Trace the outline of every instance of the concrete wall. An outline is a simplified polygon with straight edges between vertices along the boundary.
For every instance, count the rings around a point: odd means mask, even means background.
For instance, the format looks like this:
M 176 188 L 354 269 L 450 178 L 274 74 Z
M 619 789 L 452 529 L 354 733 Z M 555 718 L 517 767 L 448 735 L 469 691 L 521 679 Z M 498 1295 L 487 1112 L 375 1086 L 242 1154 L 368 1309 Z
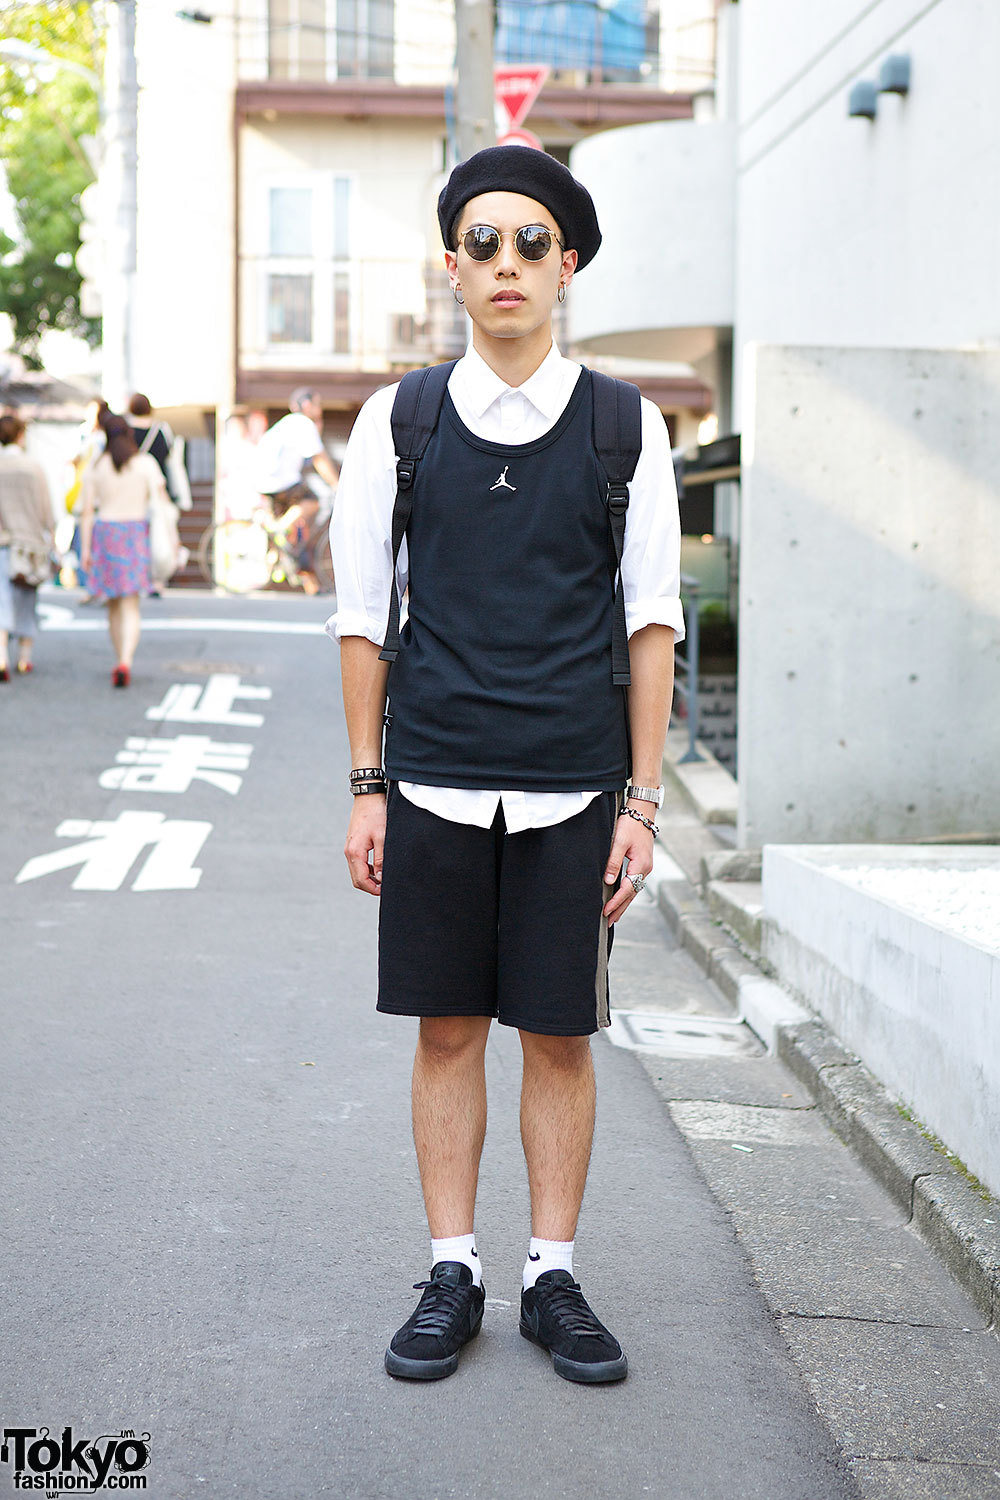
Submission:
M 739 727 L 739 843 L 873 841 L 1000 831 L 1000 591 L 997 586 L 997 540 L 1000 524 L 1000 351 L 919 351 L 758 347 L 748 350 L 741 555 Z
M 995 104 L 996 65 L 1000 52 L 1000 7 L 992 0 L 952 0 L 929 7 L 926 0 L 886 0 L 874 7 L 847 0 L 807 6 L 800 0 L 745 0 L 740 4 L 737 349 L 751 341 L 919 348 L 1000 343 L 1000 305 L 995 292 L 1000 249 L 1000 196 L 992 190 L 1000 148 L 1000 113 Z M 847 92 L 858 79 L 875 80 L 884 57 L 907 52 L 913 65 L 909 97 L 881 94 L 876 121 L 847 117 Z
M 1000 1196 L 1000 1030 L 996 1023 L 1000 1000 L 1000 954 L 857 888 L 827 867 L 858 864 L 888 868 L 999 869 L 1000 853 L 966 848 L 910 849 L 842 846 L 809 848 L 765 847 L 763 863 L 764 953 L 782 981 L 798 992 L 871 1071 L 993 1191 Z
M 573 285 L 570 307 L 570 333 L 584 350 L 692 362 L 712 354 L 718 342 L 718 329 L 732 326 L 735 186 L 735 132 L 732 126 L 716 122 L 669 121 L 603 132 L 577 145 L 570 154 L 571 168 L 593 195 L 604 239 L 592 271 Z

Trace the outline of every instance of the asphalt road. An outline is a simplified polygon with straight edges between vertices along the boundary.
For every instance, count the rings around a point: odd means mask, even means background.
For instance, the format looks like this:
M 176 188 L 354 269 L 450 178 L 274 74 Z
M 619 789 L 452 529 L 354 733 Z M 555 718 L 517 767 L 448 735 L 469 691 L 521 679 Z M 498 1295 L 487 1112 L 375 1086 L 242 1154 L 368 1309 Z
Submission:
M 517 1132 L 517 1039 L 496 1027 L 489 1049 L 491 1108 L 477 1227 L 489 1301 L 483 1331 L 453 1379 L 424 1386 L 390 1381 L 381 1367 L 385 1343 L 413 1306 L 429 1255 L 409 1129 L 407 1093 L 415 1024 L 374 1014 L 376 902 L 351 890 L 340 850 L 348 805 L 336 648 L 318 632 L 324 602 L 288 596 L 246 602 L 183 595 L 152 604 L 132 688 L 114 692 L 101 615 L 81 608 L 39 639 L 36 675 L 0 688 L 2 987 L 0 1063 L 3 1319 L 0 1413 L 4 1424 L 93 1439 L 127 1429 L 149 1435 L 148 1494 L 166 1500 L 192 1496 L 435 1500 L 603 1495 L 611 1500 L 832 1500 L 853 1494 L 850 1478 L 754 1282 L 746 1255 L 646 1072 L 632 1053 L 596 1041 L 600 1121 L 576 1264 L 586 1292 L 629 1352 L 630 1378 L 609 1389 L 571 1386 L 517 1332 L 517 1304 L 529 1209 Z M 194 780 L 178 761 L 178 738 L 207 738 Z M 55 870 L 28 863 L 62 851 L 77 862 Z M 260 723 L 211 723 L 225 707 Z M 0 1463 L 0 1495 L 14 1491 L 11 1462 Z M 233 698 L 232 676 L 258 696 Z

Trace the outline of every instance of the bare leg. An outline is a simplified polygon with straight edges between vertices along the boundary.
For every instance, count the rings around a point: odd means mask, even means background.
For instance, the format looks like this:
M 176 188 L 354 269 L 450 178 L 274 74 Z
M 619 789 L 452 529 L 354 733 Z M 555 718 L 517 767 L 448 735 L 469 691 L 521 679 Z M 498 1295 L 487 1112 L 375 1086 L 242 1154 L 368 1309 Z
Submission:
M 19 639 L 19 666 L 24 667 L 30 665 L 32 660 L 33 638 L 29 636 L 21 636 Z
M 127 666 L 131 667 L 139 642 L 141 631 L 141 608 L 139 596 L 128 596 L 120 599 L 121 611 L 121 643 L 119 660 Z
M 594 1130 L 596 1093 L 590 1038 L 546 1036 L 520 1031 L 524 1062 L 521 1099 L 521 1135 L 528 1171 L 532 1216 L 532 1233 L 539 1238 L 558 1241 L 573 1241 L 584 1193 Z
M 491 1022 L 489 1017 L 422 1018 L 414 1063 L 412 1094 L 413 1131 L 429 1228 L 433 1239 L 472 1233 L 479 1165 L 486 1129 L 485 1047 Z
M 117 661 L 121 662 L 123 641 L 122 628 L 122 615 L 121 608 L 122 600 L 118 598 L 108 599 L 107 606 L 109 631 L 113 648 Z
M 6 668 L 8 664 L 8 653 L 9 633 L 5 630 L 0 631 L 0 669 Z

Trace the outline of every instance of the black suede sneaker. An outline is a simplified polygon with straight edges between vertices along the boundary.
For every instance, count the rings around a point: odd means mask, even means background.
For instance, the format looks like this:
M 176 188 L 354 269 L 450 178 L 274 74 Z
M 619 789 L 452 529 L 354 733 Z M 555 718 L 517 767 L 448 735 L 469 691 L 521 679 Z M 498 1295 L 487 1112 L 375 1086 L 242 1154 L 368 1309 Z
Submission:
M 394 1336 L 385 1355 L 385 1367 L 390 1376 L 431 1381 L 449 1376 L 457 1369 L 460 1349 L 480 1332 L 485 1299 L 484 1287 L 474 1287 L 471 1270 L 461 1262 L 441 1261 L 433 1266 L 430 1280 L 416 1283 L 415 1289 L 423 1289 L 423 1294 L 413 1314 Z
M 623 1379 L 627 1373 L 627 1360 L 618 1342 L 597 1318 L 584 1297 L 579 1285 L 566 1270 L 556 1269 L 542 1274 L 533 1287 L 522 1291 L 521 1302 L 520 1331 L 524 1337 L 551 1353 L 554 1372 L 568 1380 L 584 1383 L 612 1382 Z

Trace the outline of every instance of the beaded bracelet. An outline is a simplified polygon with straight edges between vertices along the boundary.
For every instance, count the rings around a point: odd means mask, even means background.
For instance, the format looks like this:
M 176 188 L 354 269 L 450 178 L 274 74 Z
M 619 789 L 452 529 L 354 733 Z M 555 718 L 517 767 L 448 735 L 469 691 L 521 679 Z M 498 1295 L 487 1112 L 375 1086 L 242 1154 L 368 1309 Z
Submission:
M 650 819 L 636 809 L 624 808 L 620 811 L 619 816 L 627 816 L 639 822 L 649 830 L 651 831 L 654 837 L 658 836 L 659 830 L 658 826 Z

